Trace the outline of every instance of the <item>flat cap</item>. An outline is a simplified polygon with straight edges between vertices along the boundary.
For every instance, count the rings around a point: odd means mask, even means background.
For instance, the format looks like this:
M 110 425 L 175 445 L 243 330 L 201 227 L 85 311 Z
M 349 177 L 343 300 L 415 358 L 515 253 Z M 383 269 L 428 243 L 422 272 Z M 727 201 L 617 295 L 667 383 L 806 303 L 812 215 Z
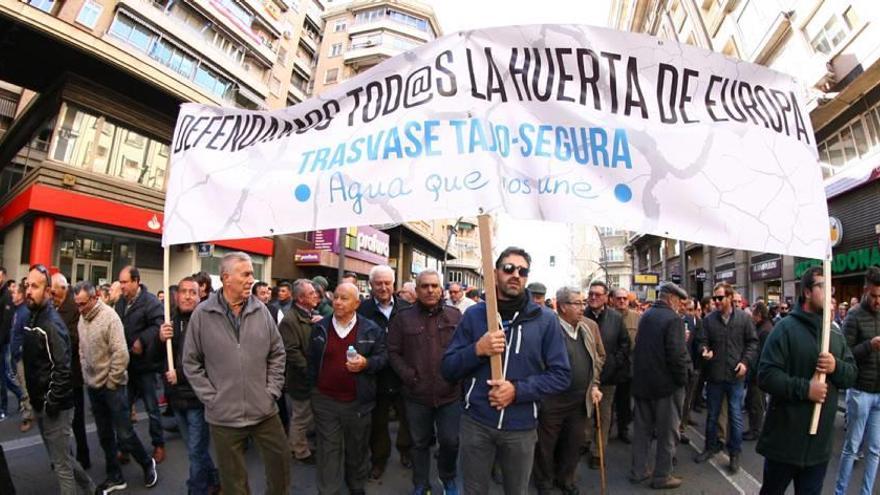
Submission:
M 678 297 L 682 299 L 687 299 L 688 297 L 687 293 L 679 286 L 673 282 L 665 281 L 660 283 L 659 288 L 660 293 L 665 293 L 673 295 Z
M 537 282 L 532 282 L 527 287 L 528 291 L 533 294 L 546 295 L 547 289 L 545 285 L 541 283 Z
M 328 281 L 325 277 L 321 276 L 315 276 L 311 281 L 316 284 L 320 285 L 322 288 L 326 290 L 329 286 L 329 282 Z

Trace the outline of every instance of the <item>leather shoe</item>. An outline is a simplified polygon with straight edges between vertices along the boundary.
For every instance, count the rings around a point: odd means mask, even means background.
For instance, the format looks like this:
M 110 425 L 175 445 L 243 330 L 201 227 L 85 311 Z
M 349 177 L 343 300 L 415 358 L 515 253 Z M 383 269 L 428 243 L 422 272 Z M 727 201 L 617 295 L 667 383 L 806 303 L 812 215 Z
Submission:
M 647 475 L 640 476 L 636 476 L 631 474 L 628 478 L 628 479 L 630 483 L 635 485 L 640 484 L 646 481 L 651 477 Z
M 740 469 L 740 453 L 730 454 L 730 460 L 729 469 L 732 474 L 737 474 Z
M 709 460 L 718 452 L 712 449 L 708 449 L 694 456 L 694 462 L 700 464 L 698 463 L 703 463 Z
M 33 423 L 32 424 L 32 420 L 27 419 L 23 419 L 19 427 L 20 432 L 24 433 L 29 431 L 32 427 Z
M 382 476 L 383 475 L 385 470 L 385 466 L 376 464 L 372 468 L 370 474 L 370 478 L 373 480 L 379 480 Z
M 682 483 L 682 478 L 676 477 L 671 475 L 664 479 L 652 481 L 651 488 L 656 489 L 674 489 L 679 487 Z

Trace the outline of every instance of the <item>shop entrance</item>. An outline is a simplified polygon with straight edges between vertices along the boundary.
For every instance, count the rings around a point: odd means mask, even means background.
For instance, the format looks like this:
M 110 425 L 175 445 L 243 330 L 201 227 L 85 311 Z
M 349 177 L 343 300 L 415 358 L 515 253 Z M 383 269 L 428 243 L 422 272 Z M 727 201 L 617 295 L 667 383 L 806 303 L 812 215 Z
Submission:
M 75 258 L 73 262 L 72 277 L 72 283 L 76 283 L 87 280 L 96 286 L 112 282 L 111 267 L 110 261 L 100 261 Z

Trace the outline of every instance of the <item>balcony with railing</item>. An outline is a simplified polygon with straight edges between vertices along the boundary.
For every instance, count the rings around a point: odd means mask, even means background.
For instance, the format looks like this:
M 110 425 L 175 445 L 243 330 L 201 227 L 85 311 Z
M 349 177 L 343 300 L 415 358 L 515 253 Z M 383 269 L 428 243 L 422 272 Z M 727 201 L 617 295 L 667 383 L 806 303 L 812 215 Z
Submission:
M 268 93 L 268 88 L 262 77 L 251 70 L 245 62 L 242 50 L 224 50 L 213 44 L 205 35 L 206 30 L 198 28 L 171 14 L 163 3 L 155 0 L 122 0 L 118 2 L 144 18 L 152 24 L 160 27 L 192 49 L 202 54 L 204 58 L 224 71 L 245 84 L 264 99 Z M 162 57 L 163 50 L 154 45 L 145 51 L 154 59 L 164 63 Z
M 348 30 L 351 36 L 367 32 L 380 30 L 400 32 L 425 42 L 433 40 L 435 36 L 431 23 L 426 19 L 390 8 L 380 7 L 356 12 L 353 24 L 349 26 Z

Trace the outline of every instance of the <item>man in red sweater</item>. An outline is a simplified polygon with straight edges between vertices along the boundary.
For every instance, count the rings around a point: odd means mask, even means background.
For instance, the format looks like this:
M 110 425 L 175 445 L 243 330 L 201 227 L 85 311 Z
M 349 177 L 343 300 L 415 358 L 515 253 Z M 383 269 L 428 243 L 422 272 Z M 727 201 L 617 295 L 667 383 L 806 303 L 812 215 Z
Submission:
M 333 305 L 334 313 L 316 324 L 310 338 L 308 359 L 310 382 L 315 384 L 311 399 L 317 435 L 317 481 L 319 494 L 341 494 L 343 479 L 351 495 L 363 494 L 369 470 L 368 459 L 371 412 L 375 405 L 376 389 L 376 373 L 386 365 L 385 332 L 369 319 L 357 317 L 356 311 L 360 302 L 356 286 L 350 283 L 342 283 L 335 290 Z M 353 347 L 357 354 L 350 358 L 346 355 L 349 347 Z

